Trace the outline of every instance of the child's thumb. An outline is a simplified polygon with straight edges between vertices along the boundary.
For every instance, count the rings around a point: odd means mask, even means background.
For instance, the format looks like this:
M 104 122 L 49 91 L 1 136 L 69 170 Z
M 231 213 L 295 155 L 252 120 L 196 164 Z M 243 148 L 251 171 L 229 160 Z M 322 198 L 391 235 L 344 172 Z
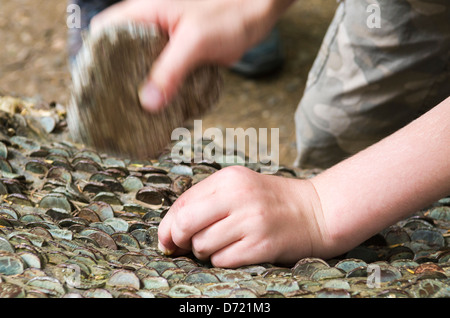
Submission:
M 148 78 L 142 86 L 140 90 L 140 100 L 144 109 L 152 112 L 159 111 L 166 106 L 178 91 L 187 75 L 198 65 L 200 53 L 195 49 L 195 45 L 185 39 L 173 35 L 164 50 L 154 63 L 152 69 Z

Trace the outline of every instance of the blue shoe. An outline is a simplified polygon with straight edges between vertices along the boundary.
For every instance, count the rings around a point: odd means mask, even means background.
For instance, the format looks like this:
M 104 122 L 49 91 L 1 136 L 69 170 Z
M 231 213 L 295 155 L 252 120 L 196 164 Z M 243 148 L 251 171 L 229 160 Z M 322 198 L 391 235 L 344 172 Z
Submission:
M 271 74 L 281 69 L 284 59 L 281 42 L 278 30 L 276 26 L 263 41 L 245 53 L 241 60 L 230 67 L 230 70 L 246 77 L 258 77 Z

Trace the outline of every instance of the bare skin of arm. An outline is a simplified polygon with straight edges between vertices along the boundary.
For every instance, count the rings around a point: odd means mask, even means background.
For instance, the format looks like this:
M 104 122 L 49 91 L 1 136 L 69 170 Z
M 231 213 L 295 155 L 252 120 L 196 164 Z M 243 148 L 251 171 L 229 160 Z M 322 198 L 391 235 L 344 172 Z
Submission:
M 421 117 L 387 138 L 309 180 L 299 180 L 259 174 L 242 167 L 232 167 L 221 170 L 185 192 L 174 204 L 159 226 L 160 249 L 169 254 L 181 254 L 191 250 L 200 259 L 210 259 L 213 265 L 220 267 L 236 267 L 248 264 L 265 262 L 291 264 L 304 257 L 313 256 L 328 258 L 342 254 L 388 226 L 450 193 L 450 97 Z
M 421 117 L 389 137 L 382 141 L 330 169 L 312 180 L 321 201 L 324 225 L 327 229 L 331 245 L 322 251 L 316 251 L 324 257 L 345 251 L 391 224 L 400 220 L 431 203 L 450 194 L 450 97 Z

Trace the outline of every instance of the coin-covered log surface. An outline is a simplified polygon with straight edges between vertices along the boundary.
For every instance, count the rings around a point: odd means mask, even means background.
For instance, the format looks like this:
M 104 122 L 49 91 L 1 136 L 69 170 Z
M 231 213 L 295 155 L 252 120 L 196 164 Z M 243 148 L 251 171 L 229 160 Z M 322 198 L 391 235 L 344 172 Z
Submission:
M 158 158 L 141 161 L 113 158 L 70 142 L 67 136 L 64 107 L 56 103 L 46 103 L 4 96 L 0 98 L 0 195 L 0 297 L 101 298 L 234 297 L 264 298 L 269 297 L 340 297 L 349 298 L 372 297 L 450 297 L 450 198 L 444 198 L 427 208 L 388 228 L 342 256 L 329 260 L 307 258 L 300 260 L 293 267 L 282 267 L 275 264 L 257 264 L 234 269 L 213 268 L 210 264 L 197 261 L 193 255 L 172 258 L 164 256 L 157 248 L 157 231 L 159 223 L 172 203 L 187 189 L 221 168 L 218 164 L 203 163 L 187 165 L 178 165 L 172 162 L 168 152 Z M 319 172 L 283 167 L 276 173 L 293 178 L 308 178 Z M 258 170 L 257 164 L 251 169 Z

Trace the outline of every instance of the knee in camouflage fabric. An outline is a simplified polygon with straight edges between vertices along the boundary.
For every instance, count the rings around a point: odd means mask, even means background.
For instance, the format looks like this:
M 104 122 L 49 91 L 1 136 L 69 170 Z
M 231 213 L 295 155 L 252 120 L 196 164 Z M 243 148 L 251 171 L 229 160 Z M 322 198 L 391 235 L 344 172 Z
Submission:
M 309 75 L 306 89 L 295 115 L 298 155 L 295 165 L 304 168 L 318 167 L 327 168 L 389 135 L 421 115 L 447 97 L 450 91 L 450 3 L 444 0 L 424 0 L 394 1 L 390 0 L 368 1 L 347 0 L 340 3 Z M 368 8 L 375 3 L 378 5 L 380 16 L 379 27 L 373 27 L 368 19 L 372 13 Z

